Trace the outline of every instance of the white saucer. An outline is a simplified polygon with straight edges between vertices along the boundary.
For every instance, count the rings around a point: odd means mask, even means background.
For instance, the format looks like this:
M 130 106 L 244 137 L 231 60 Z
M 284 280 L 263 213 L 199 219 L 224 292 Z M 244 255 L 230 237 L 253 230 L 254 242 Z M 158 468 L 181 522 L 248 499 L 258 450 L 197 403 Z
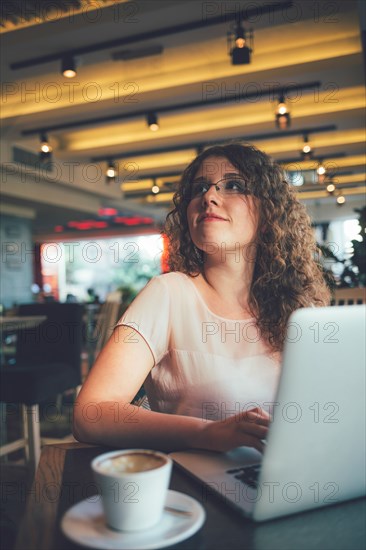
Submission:
M 187 495 L 170 489 L 167 495 L 166 505 L 191 512 L 191 516 L 177 516 L 165 510 L 159 524 L 149 529 L 133 533 L 114 531 L 106 526 L 100 497 L 94 502 L 87 499 L 75 505 L 65 513 L 62 520 L 61 527 L 65 535 L 79 544 L 93 548 L 117 550 L 147 550 L 165 547 L 179 542 L 191 536 L 200 529 L 205 520 L 205 511 L 199 502 Z

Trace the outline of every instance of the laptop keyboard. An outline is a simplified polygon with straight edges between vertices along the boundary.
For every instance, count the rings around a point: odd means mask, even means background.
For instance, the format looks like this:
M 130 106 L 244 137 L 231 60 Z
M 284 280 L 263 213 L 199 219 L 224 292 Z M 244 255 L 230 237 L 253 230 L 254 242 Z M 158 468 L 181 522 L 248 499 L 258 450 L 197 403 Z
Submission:
M 256 464 L 258 465 L 253 465 L 244 467 L 227 470 L 227 473 L 233 475 L 235 479 L 237 479 L 250 487 L 254 489 L 257 487 L 259 475 L 261 464 Z

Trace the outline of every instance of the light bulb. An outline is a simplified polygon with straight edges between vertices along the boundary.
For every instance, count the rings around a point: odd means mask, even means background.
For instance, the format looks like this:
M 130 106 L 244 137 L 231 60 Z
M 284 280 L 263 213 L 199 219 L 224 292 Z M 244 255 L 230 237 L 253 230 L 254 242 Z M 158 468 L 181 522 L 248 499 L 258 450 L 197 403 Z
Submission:
M 45 157 L 51 154 L 52 150 L 52 148 L 50 144 L 49 143 L 48 138 L 46 133 L 42 133 L 40 137 L 40 148 L 41 154 L 43 154 L 46 156 Z
M 110 167 L 108 168 L 106 173 L 107 177 L 112 178 L 114 178 L 116 174 L 116 172 L 114 168 L 112 167 Z
M 284 103 L 280 103 L 278 106 L 277 110 L 278 114 L 283 115 L 287 113 L 287 108 L 285 104 Z
M 156 131 L 159 129 L 158 117 L 157 116 L 155 113 L 148 113 L 147 118 L 147 123 L 150 130 L 155 132 Z
M 70 55 L 66 55 L 61 61 L 61 71 L 64 77 L 68 78 L 72 78 L 76 76 L 76 69 L 75 62 L 74 58 Z
M 75 71 L 71 69 L 67 69 L 63 72 L 63 76 L 65 76 L 67 78 L 72 78 L 76 76 L 76 71 Z
M 51 152 L 51 148 L 49 144 L 47 142 L 43 142 L 41 145 L 41 151 L 44 153 L 49 153 Z

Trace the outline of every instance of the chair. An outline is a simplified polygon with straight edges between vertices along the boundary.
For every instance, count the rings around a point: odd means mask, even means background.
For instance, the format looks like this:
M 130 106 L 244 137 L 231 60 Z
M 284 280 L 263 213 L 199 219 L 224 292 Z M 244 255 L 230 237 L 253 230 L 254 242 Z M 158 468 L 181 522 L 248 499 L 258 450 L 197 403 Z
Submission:
M 120 318 L 123 312 L 123 305 L 121 301 L 123 295 L 121 291 L 115 291 L 108 294 L 105 302 L 102 306 L 98 318 L 98 322 L 96 326 L 95 333 L 97 340 L 94 359 L 95 360 L 97 356 L 108 340 L 117 322 Z M 132 404 L 151 411 L 148 399 L 143 387 L 141 388 L 132 401 Z
M 336 289 L 334 295 L 332 302 L 332 305 L 349 305 L 366 304 L 366 287 L 357 287 L 355 288 L 344 288 Z
M 142 408 L 146 410 L 151 410 L 150 404 L 144 388 L 144 386 L 142 386 L 131 402 L 131 404 Z
M 20 448 L 25 448 L 26 457 L 31 466 L 35 471 L 39 461 L 41 446 L 39 415 L 39 404 L 56 404 L 56 396 L 70 389 L 78 387 L 81 383 L 82 320 L 84 307 L 80 304 L 70 303 L 47 303 L 43 304 L 28 304 L 19 306 L 18 315 L 23 316 L 44 315 L 48 318 L 40 325 L 35 328 L 18 331 L 15 361 L 15 365 L 5 365 L 1 367 L 0 379 L 1 383 L 0 392 L 0 399 L 1 403 L 22 404 L 24 437 L 14 442 L 4 444 L 0 448 L 0 456 L 6 455 Z
M 113 329 L 120 317 L 122 303 L 121 305 L 122 292 L 118 291 L 115 291 L 108 294 L 105 301 L 101 307 L 98 316 L 98 320 L 94 332 L 93 339 L 96 343 L 94 354 L 94 361 L 108 340 L 112 333 Z

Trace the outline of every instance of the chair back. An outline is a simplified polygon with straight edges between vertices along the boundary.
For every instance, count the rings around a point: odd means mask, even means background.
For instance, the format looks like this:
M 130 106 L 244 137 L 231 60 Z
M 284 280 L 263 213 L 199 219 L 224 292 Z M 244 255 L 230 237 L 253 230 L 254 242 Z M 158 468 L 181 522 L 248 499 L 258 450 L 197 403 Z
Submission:
M 18 316 L 32 316 L 42 315 L 46 316 L 46 320 L 35 328 L 19 331 L 17 340 L 16 363 L 38 364 L 55 363 L 66 363 L 75 370 L 80 384 L 81 382 L 81 368 L 82 334 L 83 329 L 82 325 L 84 308 L 82 304 L 49 302 L 49 303 L 19 305 Z
M 366 304 L 366 287 L 357 287 L 355 288 L 344 288 L 336 289 L 334 295 L 332 302 L 332 305 L 351 305 Z
M 113 332 L 114 327 L 119 319 L 122 305 L 121 302 L 122 296 L 122 292 L 116 291 L 107 295 L 105 303 L 102 304 L 98 318 L 97 326 L 95 327 L 94 338 L 96 342 L 95 357 L 96 358 L 110 337 Z

